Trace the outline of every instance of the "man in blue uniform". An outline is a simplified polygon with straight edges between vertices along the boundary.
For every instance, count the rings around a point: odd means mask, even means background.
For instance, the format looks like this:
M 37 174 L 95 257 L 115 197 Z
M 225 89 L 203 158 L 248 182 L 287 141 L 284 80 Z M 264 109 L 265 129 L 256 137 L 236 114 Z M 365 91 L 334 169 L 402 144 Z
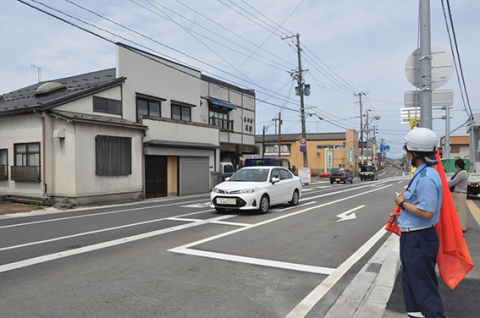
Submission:
M 395 202 L 402 210 L 401 216 L 390 214 L 389 221 L 394 221 L 398 217 L 397 221 L 402 233 L 400 240 L 400 256 L 402 264 L 402 285 L 406 309 L 409 317 L 444 318 L 444 313 L 443 303 L 438 288 L 438 284 L 435 269 L 439 245 L 438 237 L 435 226 L 439 219 L 443 196 L 442 191 L 442 184 L 439 174 L 432 166 L 438 164 L 435 154 L 438 141 L 436 134 L 432 130 L 425 128 L 417 128 L 410 131 L 404 138 L 404 148 L 407 152 L 407 158 L 416 169 L 404 195 L 400 194 L 395 197 Z

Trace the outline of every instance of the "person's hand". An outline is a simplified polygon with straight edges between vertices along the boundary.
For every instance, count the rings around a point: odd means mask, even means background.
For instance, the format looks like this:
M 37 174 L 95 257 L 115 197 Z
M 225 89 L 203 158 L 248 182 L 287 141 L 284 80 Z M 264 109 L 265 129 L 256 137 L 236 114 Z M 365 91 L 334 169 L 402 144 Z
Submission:
M 388 222 L 397 223 L 397 220 L 400 215 L 400 213 L 395 213 L 393 212 L 389 214 L 388 218 Z
M 396 205 L 397 205 L 404 200 L 404 195 L 401 193 L 397 193 L 397 195 L 395 197 L 395 201 Z

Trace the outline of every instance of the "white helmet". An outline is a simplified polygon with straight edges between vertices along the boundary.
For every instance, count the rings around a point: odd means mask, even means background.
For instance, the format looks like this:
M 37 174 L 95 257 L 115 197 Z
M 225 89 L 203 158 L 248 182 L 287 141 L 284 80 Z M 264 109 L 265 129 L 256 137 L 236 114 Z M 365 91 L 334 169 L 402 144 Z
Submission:
M 436 133 L 430 129 L 426 128 L 416 128 L 407 133 L 403 140 L 408 151 L 425 152 L 434 152 L 438 143 L 438 139 Z

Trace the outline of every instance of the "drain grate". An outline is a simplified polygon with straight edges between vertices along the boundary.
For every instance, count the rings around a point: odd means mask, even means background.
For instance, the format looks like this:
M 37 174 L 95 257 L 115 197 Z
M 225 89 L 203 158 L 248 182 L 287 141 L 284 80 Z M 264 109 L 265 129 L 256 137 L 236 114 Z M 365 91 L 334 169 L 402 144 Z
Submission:
M 367 267 L 366 271 L 368 272 L 379 273 L 380 269 L 382 265 L 381 263 L 369 263 L 371 264 Z

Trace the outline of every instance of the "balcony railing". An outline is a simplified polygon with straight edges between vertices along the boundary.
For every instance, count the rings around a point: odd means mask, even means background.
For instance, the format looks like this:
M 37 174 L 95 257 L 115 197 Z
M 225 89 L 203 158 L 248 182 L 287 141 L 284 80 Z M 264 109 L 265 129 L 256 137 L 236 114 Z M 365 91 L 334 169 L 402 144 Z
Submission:
M 231 131 L 235 130 L 234 129 L 234 121 L 232 120 L 222 119 L 214 117 L 210 117 L 209 120 L 209 124 L 212 125 L 220 127 L 220 129 Z
M 8 180 L 8 165 L 0 165 L 0 180 Z
M 40 166 L 12 166 L 11 169 L 11 179 L 17 181 L 40 181 Z

